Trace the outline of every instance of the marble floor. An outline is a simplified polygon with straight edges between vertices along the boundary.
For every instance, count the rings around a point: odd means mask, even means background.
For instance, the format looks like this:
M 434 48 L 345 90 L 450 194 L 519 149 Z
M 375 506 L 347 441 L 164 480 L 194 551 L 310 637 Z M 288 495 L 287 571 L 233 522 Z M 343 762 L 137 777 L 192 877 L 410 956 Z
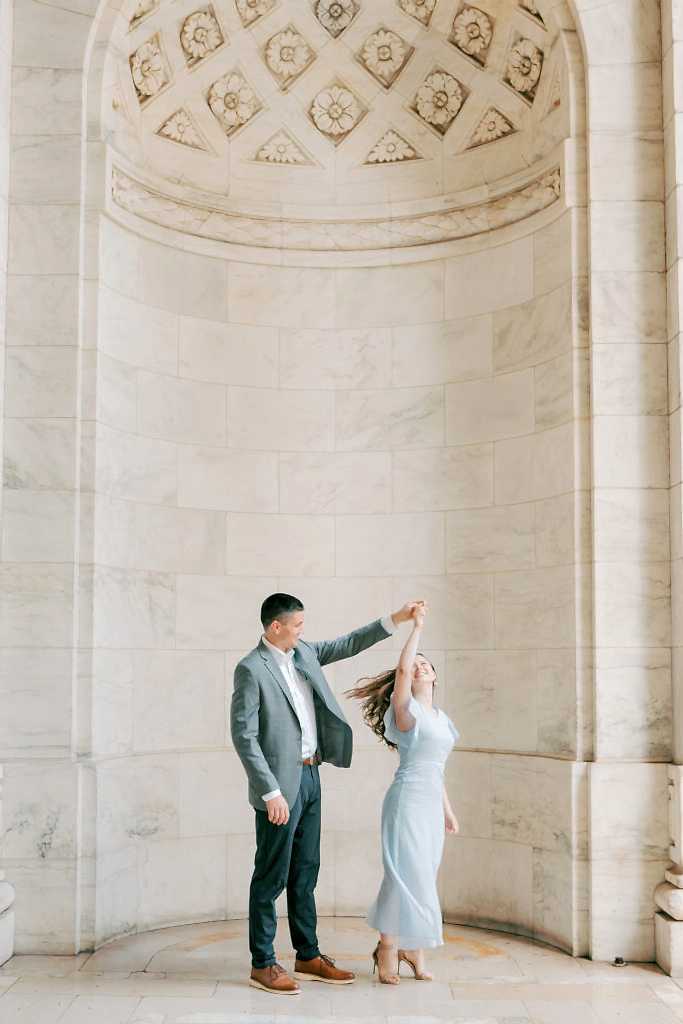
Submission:
M 277 997 L 247 987 L 246 922 L 222 922 L 165 929 L 119 940 L 94 953 L 74 957 L 16 956 L 0 969 L 0 1024 L 206 1024 L 348 1024 L 371 1021 L 380 1024 L 431 1024 L 442 1021 L 464 1024 L 676 1024 L 683 1021 L 683 989 L 651 964 L 620 967 L 576 959 L 523 939 L 482 930 L 447 926 L 444 946 L 430 958 L 436 981 L 422 984 L 405 977 L 398 988 L 378 985 L 369 971 L 373 935 L 361 920 L 325 919 L 320 922 L 321 948 L 358 973 L 354 986 L 336 988 L 315 983 L 304 984 L 301 996 Z M 282 964 L 292 966 L 285 920 L 281 921 L 278 942 Z

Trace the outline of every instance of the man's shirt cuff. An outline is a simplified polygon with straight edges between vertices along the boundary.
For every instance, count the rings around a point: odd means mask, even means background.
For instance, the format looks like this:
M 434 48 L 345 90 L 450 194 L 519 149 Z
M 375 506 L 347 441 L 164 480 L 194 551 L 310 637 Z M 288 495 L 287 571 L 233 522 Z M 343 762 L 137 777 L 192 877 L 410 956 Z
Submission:
M 274 798 L 281 795 L 280 788 L 275 790 L 267 793 L 260 798 L 265 802 Z
M 397 628 L 390 614 L 381 618 L 381 624 L 384 629 L 387 633 L 392 634 L 396 631 Z

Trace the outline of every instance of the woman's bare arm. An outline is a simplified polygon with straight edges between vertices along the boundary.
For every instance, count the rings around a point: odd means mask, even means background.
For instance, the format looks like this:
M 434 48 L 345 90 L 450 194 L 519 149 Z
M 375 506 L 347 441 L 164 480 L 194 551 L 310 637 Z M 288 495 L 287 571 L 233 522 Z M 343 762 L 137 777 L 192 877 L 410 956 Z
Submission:
M 408 709 L 411 695 L 412 672 L 425 615 L 424 606 L 415 609 L 413 628 L 401 652 L 396 672 L 396 679 L 392 699 L 397 728 L 402 732 L 409 731 L 415 724 L 415 719 Z

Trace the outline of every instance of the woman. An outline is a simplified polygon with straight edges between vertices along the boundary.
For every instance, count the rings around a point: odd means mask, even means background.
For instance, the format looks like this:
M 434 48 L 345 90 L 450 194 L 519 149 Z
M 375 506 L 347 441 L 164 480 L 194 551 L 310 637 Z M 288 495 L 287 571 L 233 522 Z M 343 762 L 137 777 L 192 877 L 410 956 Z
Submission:
M 443 780 L 445 762 L 459 734 L 444 712 L 432 706 L 436 674 L 430 662 L 417 651 L 427 607 L 422 603 L 414 609 L 412 631 L 402 651 L 397 668 L 361 682 L 347 695 L 362 700 L 363 715 L 368 725 L 386 745 L 399 751 L 401 761 L 383 802 L 381 827 L 384 876 L 378 895 L 368 914 L 368 922 L 381 933 L 372 957 L 382 983 L 398 985 L 401 961 L 408 964 L 417 980 L 432 980 L 433 976 L 424 969 L 424 949 L 443 945 L 442 922 L 436 879 L 442 855 L 445 833 L 455 834 L 459 827 L 445 790 Z

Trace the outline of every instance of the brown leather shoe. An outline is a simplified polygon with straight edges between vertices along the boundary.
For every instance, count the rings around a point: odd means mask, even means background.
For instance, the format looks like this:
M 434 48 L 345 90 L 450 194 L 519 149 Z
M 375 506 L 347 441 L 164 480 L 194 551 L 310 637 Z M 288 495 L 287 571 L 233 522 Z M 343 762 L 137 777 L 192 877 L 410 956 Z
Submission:
M 351 972 L 337 968 L 333 960 L 323 954 L 308 961 L 296 960 L 294 976 L 302 980 L 317 981 L 330 984 L 339 985 L 351 984 L 355 979 L 355 975 Z
M 275 994 L 300 994 L 301 988 L 278 963 L 261 969 L 252 968 L 250 978 L 249 985 Z

